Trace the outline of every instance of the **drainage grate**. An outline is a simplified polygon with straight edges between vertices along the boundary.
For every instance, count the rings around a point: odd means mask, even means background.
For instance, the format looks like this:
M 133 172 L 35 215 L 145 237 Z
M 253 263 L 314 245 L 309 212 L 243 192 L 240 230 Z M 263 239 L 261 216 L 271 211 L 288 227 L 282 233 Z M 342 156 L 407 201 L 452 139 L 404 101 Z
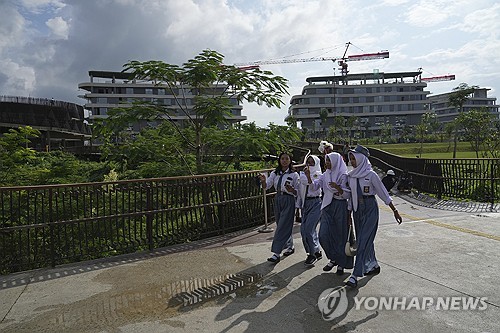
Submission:
M 255 283 L 262 278 L 262 275 L 257 273 L 238 273 L 236 274 L 231 274 L 227 275 L 222 279 L 209 280 L 205 279 L 199 281 L 199 284 L 205 285 L 190 291 L 184 291 L 173 296 L 169 302 L 169 306 L 187 306 L 196 304 L 218 296 L 224 295 L 246 286 L 251 283 Z

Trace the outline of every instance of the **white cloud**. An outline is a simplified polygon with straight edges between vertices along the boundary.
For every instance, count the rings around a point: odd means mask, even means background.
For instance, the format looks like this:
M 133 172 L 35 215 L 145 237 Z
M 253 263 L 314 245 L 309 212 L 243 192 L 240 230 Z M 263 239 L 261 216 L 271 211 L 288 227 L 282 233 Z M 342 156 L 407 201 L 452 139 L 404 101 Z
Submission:
M 0 60 L 0 72 L 7 77 L 4 83 L 0 81 L 0 90 L 4 95 L 27 96 L 33 92 L 36 82 L 34 69 L 27 66 L 22 66 L 15 62 L 9 59 L 4 60 Z
M 497 38 L 500 33 L 500 3 L 496 3 L 492 7 L 483 9 L 477 10 L 465 16 L 463 24 L 460 28 L 464 31 L 468 32 L 477 33 L 481 36 L 489 36 Z
M 24 39 L 23 34 L 25 26 L 25 20 L 19 12 L 12 6 L 7 5 L 3 5 L 0 11 L 0 55 L 9 48 L 12 48 L 13 45 L 19 45 L 24 43 Z
M 47 21 L 46 24 L 52 31 L 55 36 L 63 39 L 67 39 L 68 38 L 68 34 L 69 28 L 68 24 L 63 18 L 58 16 Z
M 432 27 L 441 23 L 448 19 L 451 14 L 449 8 L 444 4 L 437 1 L 420 1 L 422 2 L 413 5 L 409 8 L 405 16 L 406 16 L 408 24 L 418 27 Z
M 63 0 L 21 0 L 22 5 L 27 9 L 35 13 L 39 13 L 43 8 L 49 7 L 53 7 L 57 9 L 63 8 L 65 5 Z

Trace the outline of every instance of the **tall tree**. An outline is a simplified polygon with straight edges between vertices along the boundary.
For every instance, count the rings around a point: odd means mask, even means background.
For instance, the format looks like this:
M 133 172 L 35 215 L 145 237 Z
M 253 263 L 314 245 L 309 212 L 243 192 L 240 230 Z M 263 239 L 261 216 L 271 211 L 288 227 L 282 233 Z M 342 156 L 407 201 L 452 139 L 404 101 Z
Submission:
M 328 110 L 326 108 L 322 108 L 319 113 L 319 117 L 320 117 L 323 130 L 323 132 L 326 132 L 326 124 L 328 116 Z
M 484 107 L 478 110 L 476 108 L 466 112 L 461 112 L 457 118 L 458 123 L 463 130 L 465 135 L 465 139 L 469 141 L 473 150 L 475 151 L 477 159 L 479 156 L 479 152 L 482 146 L 490 136 L 494 134 L 492 125 L 494 121 L 493 115 Z
M 465 83 L 461 83 L 460 85 L 454 88 L 448 98 L 448 105 L 456 108 L 460 114 L 463 110 L 463 106 L 470 97 L 474 92 L 474 91 L 480 87 L 476 86 L 470 86 Z M 454 143 L 453 158 L 456 158 L 457 140 L 458 138 L 459 126 L 455 126 L 454 139 Z
M 207 142 L 204 133 L 207 129 L 229 124 L 228 120 L 231 116 L 231 99 L 235 99 L 239 102 L 247 101 L 265 105 L 269 107 L 279 107 L 283 104 L 282 99 L 288 90 L 287 80 L 268 71 L 261 71 L 260 69 L 242 70 L 237 67 L 223 64 L 224 56 L 216 51 L 207 49 L 181 66 L 165 63 L 161 61 L 131 61 L 124 65 L 124 71 L 132 74 L 135 79 L 152 81 L 168 89 L 174 97 L 178 112 L 186 119 L 184 124 L 179 124 L 174 120 L 174 116 L 179 114 L 169 106 L 154 104 L 140 103 L 128 108 L 121 108 L 108 114 L 108 119 L 104 122 L 104 126 L 112 122 L 131 123 L 140 119 L 158 119 L 169 120 L 182 139 L 184 147 L 195 151 L 196 161 L 196 169 L 199 174 L 203 171 L 203 164 Z M 195 97 L 189 106 L 182 94 L 187 88 Z M 184 128 L 192 129 L 192 135 L 187 135 Z
M 346 125 L 349 130 L 349 145 L 352 145 L 352 139 L 353 133 L 352 133 L 355 126 L 357 126 L 358 122 L 358 117 L 354 116 L 351 116 L 346 118 Z

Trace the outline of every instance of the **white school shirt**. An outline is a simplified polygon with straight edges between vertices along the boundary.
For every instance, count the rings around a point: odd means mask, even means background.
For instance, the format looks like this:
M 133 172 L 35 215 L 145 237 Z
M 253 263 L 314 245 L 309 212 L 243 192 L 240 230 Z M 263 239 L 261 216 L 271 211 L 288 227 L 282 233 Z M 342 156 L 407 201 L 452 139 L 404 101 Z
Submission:
M 342 195 L 334 188 L 328 184 L 332 181 L 329 178 L 330 173 L 323 173 L 318 179 L 314 180 L 312 184 L 311 184 L 313 188 L 322 188 L 324 193 L 323 198 L 321 209 L 322 209 L 329 205 L 333 199 L 342 200 L 349 199 L 351 195 L 350 189 L 348 185 L 347 179 L 348 179 L 346 174 L 341 175 L 339 183 L 336 183 L 342 188 L 343 192 Z M 332 194 L 328 195 L 328 193 L 329 192 Z
M 322 192 L 320 187 L 316 188 L 314 188 L 313 184 L 309 184 L 307 177 L 305 173 L 301 171 L 300 174 L 300 183 L 305 186 L 309 185 L 309 187 L 307 191 L 307 197 L 320 197 Z M 311 179 L 313 182 L 318 179 L 322 176 L 322 172 L 316 172 L 315 175 L 311 174 Z
M 365 196 L 376 195 L 387 205 L 393 201 L 389 194 L 378 175 L 375 171 L 371 170 L 366 176 L 359 178 L 359 182 L 361 193 L 358 193 L 358 196 L 361 195 Z M 352 210 L 352 202 L 353 201 L 349 200 L 348 207 L 349 210 Z
M 288 170 L 284 172 L 281 184 L 281 192 L 296 196 L 296 195 L 291 192 L 288 192 L 285 186 L 287 182 L 296 190 L 297 190 L 299 183 L 299 175 L 294 171 L 291 172 Z M 278 182 L 281 175 L 276 174 L 276 171 L 272 171 L 268 178 L 266 180 L 266 190 L 272 186 L 278 191 Z

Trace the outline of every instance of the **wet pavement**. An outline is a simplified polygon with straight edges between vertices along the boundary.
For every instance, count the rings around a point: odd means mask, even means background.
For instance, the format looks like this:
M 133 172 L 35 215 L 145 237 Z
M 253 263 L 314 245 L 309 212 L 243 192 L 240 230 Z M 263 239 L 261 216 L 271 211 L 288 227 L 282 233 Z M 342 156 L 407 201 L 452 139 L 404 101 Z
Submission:
M 382 204 L 379 230 L 376 239 L 376 249 L 382 273 L 360 279 L 357 290 L 343 287 L 348 275 L 336 276 L 335 269 L 326 273 L 321 268 L 328 262 L 325 257 L 309 270 L 303 264 L 305 257 L 299 234 L 300 224 L 293 226 L 296 252 L 274 266 L 265 260 L 269 255 L 272 233 L 260 233 L 254 229 L 156 251 L 15 274 L 0 277 L 0 332 L 305 332 L 500 332 L 500 213 L 483 209 L 472 212 L 435 209 L 395 196 L 395 202 L 405 222 L 398 226 L 389 208 Z M 387 308 L 380 305 L 383 299 L 416 300 L 418 306 L 403 309 L 401 305 Z M 327 289 L 334 289 L 341 297 L 333 299 L 327 310 L 323 301 L 317 302 Z M 475 310 L 463 308 L 463 299 L 480 304 Z M 447 309 L 435 303 L 449 299 L 452 303 Z M 424 297 L 431 301 L 422 307 Z

